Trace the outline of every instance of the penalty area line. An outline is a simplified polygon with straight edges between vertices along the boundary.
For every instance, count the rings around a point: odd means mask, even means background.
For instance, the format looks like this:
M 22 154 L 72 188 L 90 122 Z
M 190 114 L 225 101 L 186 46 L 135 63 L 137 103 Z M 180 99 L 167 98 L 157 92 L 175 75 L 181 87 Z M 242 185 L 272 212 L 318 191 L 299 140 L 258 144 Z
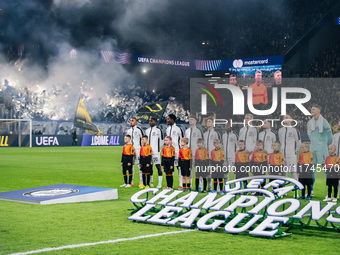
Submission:
M 92 246 L 100 244 L 105 244 L 116 243 L 120 242 L 129 241 L 147 238 L 156 237 L 166 235 L 178 234 L 188 232 L 197 231 L 197 229 L 190 229 L 188 230 L 176 231 L 160 233 L 147 235 L 133 237 L 129 238 L 125 238 L 112 240 L 102 241 L 90 243 L 86 243 L 71 245 L 56 247 L 51 248 L 47 248 L 36 250 L 24 252 L 14 253 L 8 255 L 22 255 L 39 253 L 44 252 L 61 250 L 66 249 L 78 248 L 81 247 Z

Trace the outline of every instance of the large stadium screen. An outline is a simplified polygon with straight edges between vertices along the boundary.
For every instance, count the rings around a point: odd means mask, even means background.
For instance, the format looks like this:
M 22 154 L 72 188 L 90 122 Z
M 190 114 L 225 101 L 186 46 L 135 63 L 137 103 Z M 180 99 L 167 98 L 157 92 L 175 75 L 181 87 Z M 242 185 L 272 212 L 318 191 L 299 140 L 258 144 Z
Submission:
M 233 104 L 234 100 L 243 100 L 244 109 L 244 113 L 250 112 L 247 101 L 249 88 L 252 88 L 252 98 L 253 104 L 256 109 L 263 110 L 269 108 L 272 104 L 272 87 L 281 87 L 282 77 L 282 72 L 281 74 L 282 65 L 263 65 L 259 66 L 231 67 L 225 77 L 196 78 L 192 78 L 190 82 L 191 91 L 190 92 L 191 100 L 190 108 L 192 113 L 198 115 L 212 115 L 217 118 L 233 118 Z M 220 88 L 224 84 L 229 84 L 234 86 L 236 90 L 244 96 L 235 99 L 230 90 Z M 207 113 L 202 112 L 202 97 L 206 98 L 206 109 L 209 109 Z M 201 96 L 205 94 L 207 96 Z

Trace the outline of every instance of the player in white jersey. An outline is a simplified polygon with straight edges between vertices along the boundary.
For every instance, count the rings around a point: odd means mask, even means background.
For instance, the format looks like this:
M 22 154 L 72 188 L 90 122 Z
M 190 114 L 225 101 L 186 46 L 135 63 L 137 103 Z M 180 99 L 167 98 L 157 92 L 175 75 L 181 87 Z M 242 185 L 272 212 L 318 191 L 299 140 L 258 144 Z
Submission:
M 139 187 L 143 187 L 142 173 L 139 166 L 140 148 L 142 144 L 141 143 L 141 139 L 144 134 L 143 130 L 139 127 L 137 125 L 137 119 L 134 117 L 133 116 L 130 120 L 130 125 L 131 127 L 126 131 L 126 135 L 130 135 L 132 144 L 133 145 L 135 150 L 134 165 L 137 165 L 139 170 L 140 182 Z M 133 167 L 133 175 L 134 173 L 134 166 Z
M 254 127 L 249 126 L 249 121 L 250 123 L 252 119 L 253 121 L 253 115 L 249 113 L 245 115 L 245 126 L 240 129 L 239 134 L 239 140 L 241 140 L 245 141 L 245 152 L 249 153 L 249 159 L 251 159 L 252 154 L 254 151 L 256 147 L 256 143 L 258 135 L 258 132 L 256 128 Z
M 279 140 L 281 144 L 281 153 L 283 154 L 285 166 L 287 166 L 292 175 L 293 178 L 297 180 L 297 153 L 299 150 L 301 146 L 301 138 L 300 133 L 297 128 L 293 127 L 281 127 L 278 132 Z M 286 121 L 283 123 L 287 126 L 291 126 L 292 122 L 292 117 L 289 113 L 282 118 Z M 287 172 L 284 174 L 287 175 Z
M 188 145 L 192 153 L 191 157 L 192 161 L 192 165 L 195 165 L 195 154 L 197 147 L 198 149 L 197 143 L 197 139 L 202 138 L 203 138 L 203 135 L 201 130 L 196 126 L 197 122 L 197 118 L 194 116 L 190 116 L 189 119 L 189 123 L 190 127 L 185 131 L 185 138 L 186 136 L 189 140 L 189 144 Z M 194 174 L 193 171 L 190 172 L 191 178 L 191 183 L 193 183 Z M 191 168 L 194 169 L 196 168 Z
M 337 124 L 338 130 L 339 131 L 333 134 L 332 145 L 333 143 L 336 147 L 336 154 L 339 158 L 340 152 L 340 122 L 339 120 Z M 338 187 L 338 189 L 338 196 L 339 198 L 339 193 L 340 191 Z M 340 186 L 340 179 L 339 181 L 339 188 Z
M 148 137 L 148 142 L 150 145 L 152 149 L 152 165 L 155 165 L 157 169 L 158 173 L 158 184 L 157 188 L 161 188 L 162 186 L 162 173 L 160 157 L 160 152 L 163 146 L 164 142 L 163 134 L 162 130 L 158 127 L 156 126 L 157 122 L 157 118 L 151 118 L 149 122 L 150 128 L 146 129 L 145 133 Z M 153 180 L 153 175 L 151 177 Z
M 174 165 L 178 168 L 178 162 L 180 139 L 184 137 L 184 135 L 182 129 L 177 126 L 175 122 L 176 120 L 176 116 L 173 114 L 169 114 L 167 118 L 167 122 L 168 126 L 166 132 L 167 136 L 170 136 L 172 139 L 172 145 L 175 149 L 175 161 Z M 182 178 L 181 171 L 178 171 L 179 179 L 179 189 L 182 189 Z
M 215 139 L 221 140 L 220 135 L 219 133 L 214 130 L 214 121 L 212 118 L 208 118 L 206 122 L 207 128 L 207 130 L 203 135 L 205 146 L 209 153 L 209 158 L 210 156 L 212 151 L 215 149 L 214 142 Z M 208 185 L 208 190 L 211 190 L 211 177 L 210 173 L 207 177 Z
M 269 155 L 273 152 L 272 143 L 278 140 L 276 133 L 272 130 L 271 129 L 271 123 L 267 120 L 265 120 L 263 126 L 263 131 L 259 133 L 258 140 L 259 140 L 263 141 L 264 147 L 264 149 L 267 153 Z
M 222 143 L 223 145 L 225 158 L 224 165 L 228 167 L 228 169 L 232 169 L 232 168 L 235 164 L 235 158 L 236 152 L 238 149 L 237 145 L 238 139 L 237 135 L 232 131 L 232 128 L 229 121 L 225 126 L 225 132 L 222 137 Z M 228 171 L 224 176 L 224 182 L 228 181 Z

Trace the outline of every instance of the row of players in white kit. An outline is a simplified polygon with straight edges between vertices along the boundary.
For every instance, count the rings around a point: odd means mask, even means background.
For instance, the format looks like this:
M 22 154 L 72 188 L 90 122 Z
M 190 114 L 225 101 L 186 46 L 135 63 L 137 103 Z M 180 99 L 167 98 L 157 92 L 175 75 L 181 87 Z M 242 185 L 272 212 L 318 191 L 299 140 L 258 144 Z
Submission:
M 285 165 L 288 166 L 293 178 L 297 180 L 296 164 L 297 166 L 297 153 L 301 145 L 301 140 L 299 131 L 293 127 L 283 127 L 279 129 L 278 134 L 271 130 L 271 123 L 264 120 L 263 131 L 258 134 L 258 130 L 254 127 L 247 125 L 241 128 L 238 136 L 232 130 L 230 125 L 226 123 L 225 132 L 222 137 L 222 144 L 224 148 L 225 161 L 224 165 L 232 167 L 235 162 L 235 154 L 238 148 L 236 143 L 240 140 L 245 140 L 245 149 L 249 151 L 250 157 L 255 148 L 257 140 L 262 140 L 264 144 L 264 149 L 269 154 L 273 152 L 272 146 L 273 142 L 279 140 L 281 144 L 281 151 L 284 156 Z M 178 157 L 180 146 L 180 140 L 183 136 L 189 138 L 189 146 L 193 154 L 197 148 L 197 138 L 204 138 L 205 147 L 208 151 L 210 156 L 212 150 L 215 148 L 213 144 L 214 139 L 220 139 L 220 134 L 214 130 L 214 124 L 213 119 L 207 119 L 206 123 L 207 131 L 203 133 L 196 125 L 198 120 L 193 115 L 189 119 L 189 123 L 190 127 L 184 133 L 182 129 L 176 125 L 176 115 L 170 114 L 167 118 L 167 122 L 168 126 L 165 134 L 172 137 L 172 145 L 175 149 L 175 166 L 178 166 Z M 157 120 L 150 120 L 150 127 L 143 132 L 141 128 L 137 126 L 137 118 L 131 118 L 130 123 L 131 127 L 126 131 L 126 135 L 130 135 L 135 151 L 135 159 L 134 163 L 139 167 L 139 153 L 141 145 L 141 139 L 144 134 L 148 136 L 148 141 L 152 149 L 152 164 L 155 165 L 158 171 L 158 188 L 162 188 L 162 172 L 161 167 L 160 154 L 163 144 L 163 134 L 161 129 L 156 126 Z M 179 177 L 179 189 L 182 189 L 182 182 L 181 171 L 178 171 Z M 245 116 L 245 123 L 254 118 L 251 113 Z M 140 170 L 140 186 L 142 186 L 142 175 Z M 208 189 L 211 189 L 211 182 L 208 178 Z M 284 119 L 292 119 L 288 114 Z M 228 175 L 225 175 L 225 181 L 228 181 Z M 285 123 L 290 126 L 289 120 Z M 193 176 L 193 171 L 191 171 L 191 179 Z

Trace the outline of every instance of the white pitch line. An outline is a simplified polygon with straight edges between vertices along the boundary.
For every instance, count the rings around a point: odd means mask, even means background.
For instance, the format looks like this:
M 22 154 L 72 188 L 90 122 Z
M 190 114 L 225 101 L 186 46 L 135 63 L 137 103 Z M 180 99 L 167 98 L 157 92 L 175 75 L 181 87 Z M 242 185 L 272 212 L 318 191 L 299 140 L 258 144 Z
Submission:
M 9 254 L 12 255 L 22 255 L 39 253 L 44 252 L 60 250 L 65 249 L 80 248 L 78 247 L 92 246 L 100 244 L 116 243 L 121 242 L 135 240 L 153 237 L 157 237 L 159 236 L 176 234 L 188 232 L 197 231 L 197 229 L 190 229 L 188 230 L 176 231 L 160 233 L 147 235 L 139 236 L 135 237 L 118 239 L 114 240 L 102 241 L 90 243 L 77 244 L 51 248 L 47 248 L 36 250 L 24 252 Z

